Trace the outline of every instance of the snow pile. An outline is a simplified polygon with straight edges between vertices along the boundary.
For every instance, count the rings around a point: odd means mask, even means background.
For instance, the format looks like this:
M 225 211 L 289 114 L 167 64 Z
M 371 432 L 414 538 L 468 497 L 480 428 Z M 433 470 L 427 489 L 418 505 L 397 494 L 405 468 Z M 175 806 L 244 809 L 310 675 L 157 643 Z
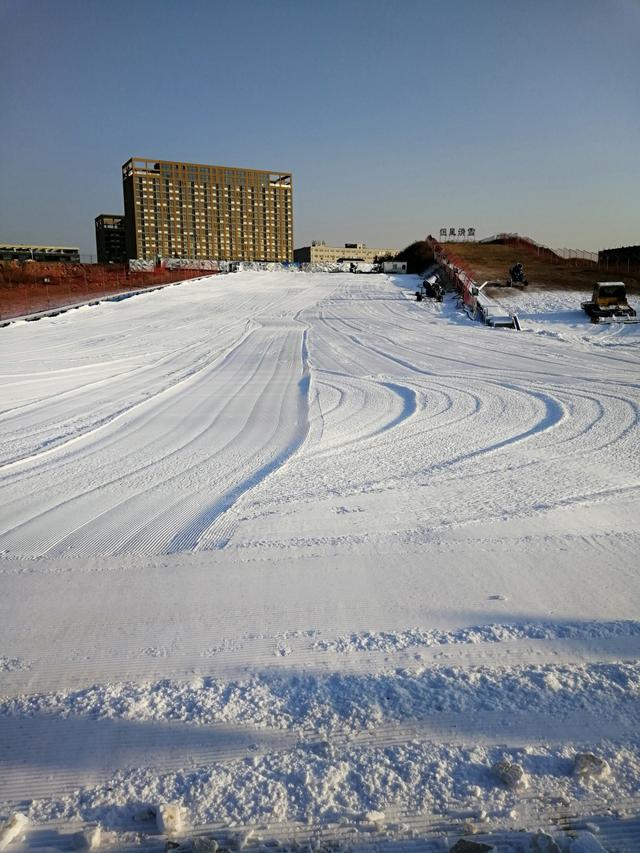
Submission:
M 414 628 L 401 632 L 367 632 L 341 636 L 333 640 L 319 639 L 314 644 L 314 649 L 341 653 L 381 651 L 394 652 L 405 649 L 424 646 L 429 647 L 443 645 L 510 641 L 524 639 L 583 638 L 626 636 L 640 636 L 640 623 L 629 620 L 611 623 L 590 622 L 557 624 L 549 623 L 475 626 L 450 632 Z
M 29 822 L 27 817 L 23 813 L 15 812 L 9 816 L 0 828 L 0 850 L 5 850 L 16 840 L 25 833 L 27 827 Z
M 515 763 L 507 759 L 502 759 L 492 766 L 492 771 L 499 781 L 511 789 L 523 789 L 529 787 L 529 781 L 521 764 Z
M 351 266 L 354 262 L 358 273 L 370 273 L 375 269 L 375 264 L 364 262 L 355 262 L 343 261 L 345 262 L 321 263 L 307 263 L 303 265 L 304 271 L 310 273 L 352 273 Z
M 297 264 L 293 263 L 265 262 L 251 261 L 243 261 L 237 262 L 239 269 L 245 272 L 275 272 L 279 273 L 294 272 L 298 272 L 299 268 Z
M 472 715 L 484 712 L 525 712 L 535 707 L 537 714 L 563 715 L 589 708 L 592 714 L 608 719 L 623 716 L 640 724 L 640 663 L 602 663 L 577 666 L 550 664 L 507 667 L 430 667 L 362 675 L 335 672 L 327 675 L 260 673 L 238 682 L 204 677 L 186 683 L 167 679 L 152 683 L 113 683 L 65 693 L 37 694 L 0 701 L 0 715 L 25 716 L 50 713 L 65 718 L 82 715 L 94 718 L 167 721 L 173 720 L 204 725 L 223 722 L 316 733 L 323 736 L 371 729 L 386 722 L 424 719 L 427 715 L 445 712 Z
M 21 670 L 29 669 L 29 664 L 17 658 L 10 658 L 0 654 L 0 672 L 11 672 Z
M 591 753 L 580 753 L 576 755 L 575 761 L 574 772 L 581 780 L 586 781 L 594 779 L 603 780 L 610 776 L 610 766 L 606 760 Z
M 129 825 L 133 814 L 160 797 L 180 806 L 192 827 L 216 822 L 229 827 L 289 821 L 316 823 L 337 822 L 359 824 L 371 811 L 389 815 L 389 822 L 398 819 L 390 815 L 424 812 L 446 816 L 454 811 L 491 813 L 497 825 L 511 825 L 510 814 L 521 799 L 524 785 L 505 785 L 491 768 L 497 764 L 521 767 L 532 791 L 544 791 L 548 798 L 569 802 L 581 794 L 582 786 L 572 775 L 572 750 L 536 746 L 510 752 L 507 760 L 502 748 L 436 746 L 428 743 L 413 742 L 383 747 L 359 746 L 319 751 L 314 744 L 302 744 L 297 748 L 235 762 L 160 774 L 152 769 L 118 772 L 108 784 L 88 787 L 80 798 L 73 795 L 34 802 L 29 811 L 30 820 L 98 820 L 111 829 Z M 614 764 L 621 797 L 632 794 L 640 761 L 637 753 L 602 745 L 603 751 Z M 611 793 L 606 783 L 594 783 L 589 791 L 593 803 L 611 804 Z M 132 804 L 130 810 L 120 808 L 125 803 Z
M 178 834 L 183 830 L 184 824 L 181 805 L 174 803 L 162 803 L 157 807 L 156 814 L 156 821 L 158 830 L 162 833 L 171 836 Z

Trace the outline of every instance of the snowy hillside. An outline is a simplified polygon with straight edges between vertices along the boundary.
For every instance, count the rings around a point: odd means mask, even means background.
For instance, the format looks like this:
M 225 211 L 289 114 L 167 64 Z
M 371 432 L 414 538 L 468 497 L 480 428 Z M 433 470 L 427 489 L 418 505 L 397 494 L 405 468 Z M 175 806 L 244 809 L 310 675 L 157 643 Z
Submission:
M 412 300 L 413 278 L 271 271 L 216 277 L 1 330 L 0 481 L 2 487 L 0 637 L 0 818 L 18 810 L 30 818 L 24 848 L 73 845 L 72 833 L 99 820 L 105 831 L 103 847 L 164 849 L 154 816 L 160 803 L 180 803 L 186 832 L 212 833 L 251 847 L 267 841 L 317 838 L 366 845 L 429 838 L 435 851 L 462 834 L 585 827 L 613 850 L 640 850 L 640 548 L 640 326 L 590 326 L 575 293 L 508 293 L 504 298 L 520 315 L 523 331 L 494 330 L 468 320 L 449 296 L 443 305 Z M 492 767 L 504 759 L 523 768 L 517 781 Z M 584 768 L 575 756 L 590 752 L 606 762 Z

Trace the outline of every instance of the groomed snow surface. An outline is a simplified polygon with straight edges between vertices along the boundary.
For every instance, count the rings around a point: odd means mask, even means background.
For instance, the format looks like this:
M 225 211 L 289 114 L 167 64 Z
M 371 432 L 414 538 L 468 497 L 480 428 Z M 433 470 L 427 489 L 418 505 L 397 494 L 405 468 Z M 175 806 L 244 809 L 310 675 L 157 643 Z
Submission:
M 555 833 L 562 850 L 640 850 L 640 440 L 640 326 L 591 326 L 578 306 L 583 294 L 555 292 L 508 293 L 501 299 L 519 314 L 524 331 L 494 330 L 468 320 L 451 295 L 441 304 L 413 301 L 413 277 L 268 271 L 215 277 L 0 330 L 1 380 L 0 818 L 19 811 L 30 820 L 25 834 L 6 849 L 69 849 L 99 822 L 91 843 L 105 849 L 164 849 L 163 826 L 249 848 L 296 841 L 369 849 L 441 850 L 471 831 L 500 840 L 502 850 L 546 849 L 537 829 Z

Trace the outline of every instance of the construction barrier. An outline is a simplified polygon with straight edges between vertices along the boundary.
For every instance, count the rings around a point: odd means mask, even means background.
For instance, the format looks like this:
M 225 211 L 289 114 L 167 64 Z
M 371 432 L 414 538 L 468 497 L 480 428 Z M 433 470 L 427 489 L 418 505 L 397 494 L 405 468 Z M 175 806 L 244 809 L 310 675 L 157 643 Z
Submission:
M 203 276 L 202 270 L 169 270 L 152 267 L 151 271 L 135 270 L 123 265 L 23 262 L 12 261 L 0 263 L 0 321 L 101 299 L 106 296 L 149 288 Z
M 155 268 L 154 261 L 150 260 L 138 259 L 129 259 L 129 268 L 130 272 L 153 272 Z
M 165 269 L 172 270 L 178 269 L 181 270 L 195 270 L 215 272 L 225 268 L 224 265 L 227 262 L 220 262 L 216 260 L 212 260 L 180 258 L 165 258 L 160 258 L 160 266 Z

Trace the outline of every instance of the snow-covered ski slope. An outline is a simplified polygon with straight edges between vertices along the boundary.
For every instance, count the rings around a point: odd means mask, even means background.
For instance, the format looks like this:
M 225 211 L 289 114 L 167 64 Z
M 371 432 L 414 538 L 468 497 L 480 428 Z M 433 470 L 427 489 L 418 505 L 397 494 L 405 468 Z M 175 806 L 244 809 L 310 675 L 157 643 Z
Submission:
M 586 820 L 623 850 L 638 850 L 640 801 L 640 534 L 640 326 L 593 327 L 579 310 L 580 293 L 511 294 L 525 331 L 496 331 L 468 321 L 451 298 L 442 305 L 413 302 L 411 277 L 245 271 L 1 329 L 0 684 L 0 817 L 19 805 L 40 828 L 26 849 L 48 841 L 65 848 L 71 828 L 100 819 L 116 846 L 160 843 L 145 807 L 176 800 L 197 830 L 255 828 L 253 839 L 320 837 L 371 842 L 458 831 L 465 819 L 484 830 L 527 829 Z M 612 771 L 606 780 L 579 781 L 572 773 L 574 753 L 587 750 L 607 759 Z M 510 791 L 492 776 L 490 766 L 504 756 L 523 765 L 529 787 Z

